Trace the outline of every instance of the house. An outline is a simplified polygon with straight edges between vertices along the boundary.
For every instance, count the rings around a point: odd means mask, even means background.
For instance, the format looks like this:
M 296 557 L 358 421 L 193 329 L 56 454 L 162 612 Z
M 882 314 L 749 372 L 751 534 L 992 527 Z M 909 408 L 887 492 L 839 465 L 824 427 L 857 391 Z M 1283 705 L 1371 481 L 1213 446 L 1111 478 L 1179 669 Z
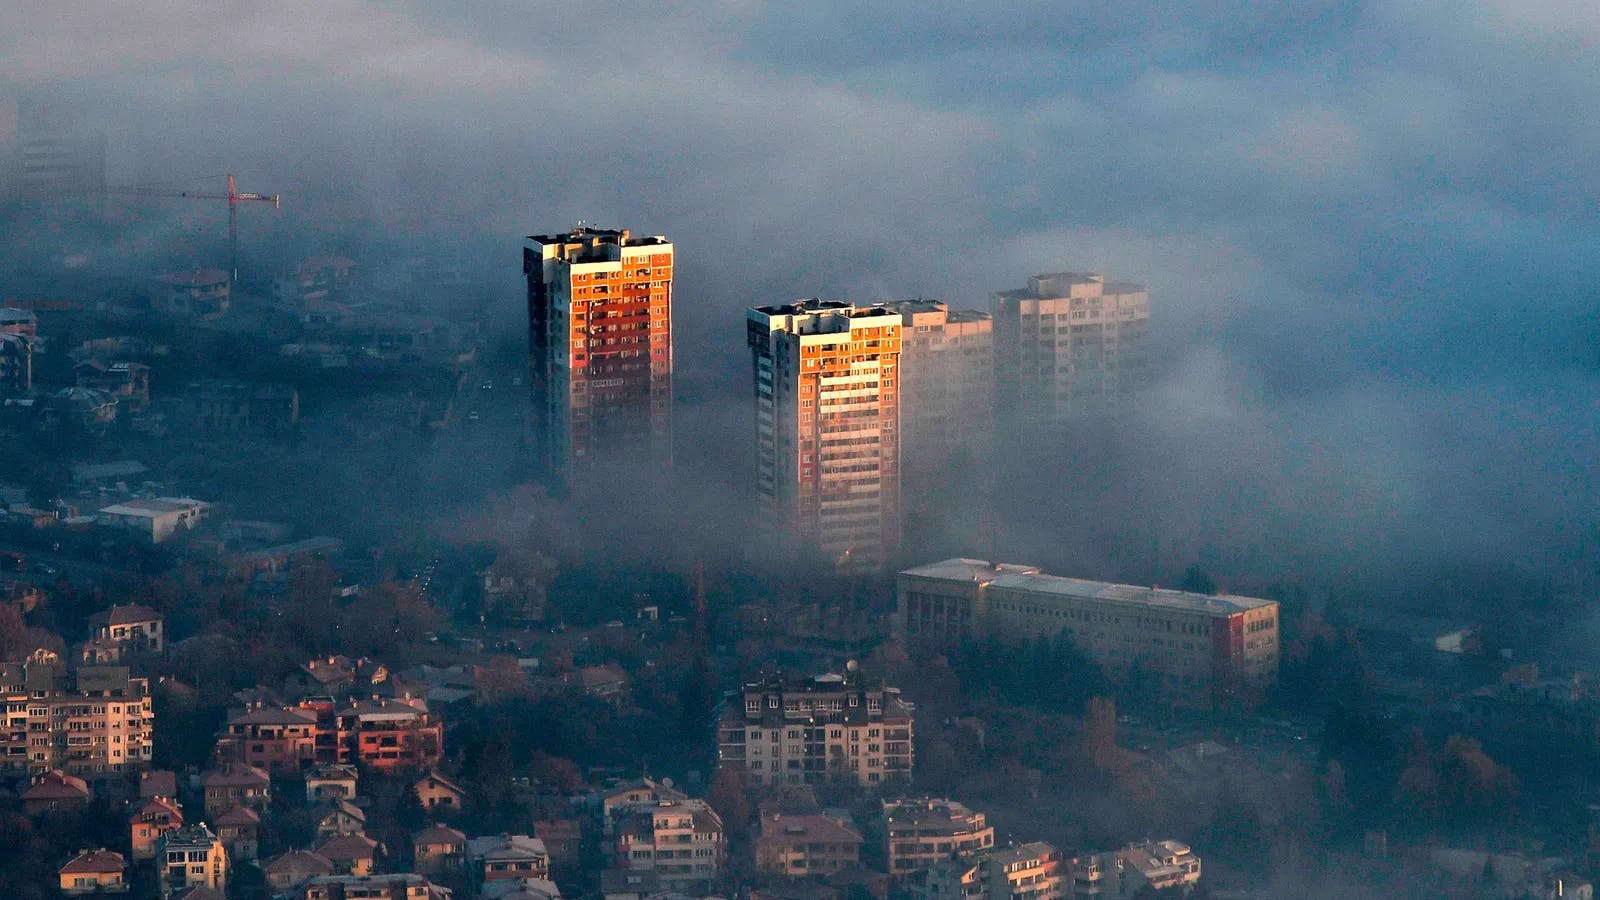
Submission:
M 314 878 L 333 874 L 333 864 L 325 858 L 308 850 L 291 850 L 268 861 L 263 869 L 267 884 L 276 895 L 285 894 L 301 887 Z
M 662 892 L 661 881 L 653 870 L 641 869 L 606 869 L 601 872 L 601 892 L 604 900 L 644 900 Z
M 207 772 L 202 778 L 205 802 L 205 811 L 208 816 L 216 816 L 236 806 L 247 806 L 257 809 L 264 809 L 270 802 L 271 777 L 263 770 L 243 763 L 228 763 L 223 768 Z
M 755 851 L 757 869 L 763 873 L 785 876 L 827 875 L 860 864 L 861 835 L 838 819 L 822 814 L 793 814 L 771 813 L 762 816 Z
M 55 391 L 46 397 L 42 409 L 47 427 L 58 429 L 75 427 L 88 432 L 103 433 L 117 418 L 118 400 L 107 392 L 89 388 L 69 387 Z
M 92 795 L 86 781 L 58 770 L 50 770 L 34 778 L 31 786 L 22 793 L 23 805 L 29 816 L 48 812 L 81 810 L 88 805 Z
M 318 723 L 314 713 L 292 708 L 257 705 L 233 715 L 227 721 L 225 734 L 218 741 L 218 756 L 281 775 L 297 773 L 315 760 Z
M 306 802 L 312 804 L 339 799 L 350 800 L 356 796 L 358 780 L 358 771 L 354 766 L 338 764 L 318 765 L 305 774 Z
M 336 799 L 327 804 L 320 806 L 312 811 L 316 838 L 320 840 L 340 835 L 355 834 L 365 834 L 366 816 L 364 811 L 344 799 Z
M 237 806 L 216 817 L 213 822 L 218 836 L 232 859 L 239 861 L 254 861 L 257 857 L 261 816 L 249 806 Z
M 458 869 L 463 865 L 466 849 L 466 837 L 462 832 L 444 825 L 433 825 L 412 836 L 414 869 L 421 874 L 436 874 Z
M 683 801 L 662 801 L 656 804 L 621 807 L 616 811 L 612 842 L 606 846 L 617 868 L 653 869 L 668 888 L 679 889 L 689 886 L 701 886 L 716 879 L 721 870 L 725 849 L 722 821 L 717 813 L 702 800 L 691 799 Z
M 128 892 L 129 886 L 125 879 L 125 862 L 121 854 L 103 848 L 96 850 L 83 850 L 58 870 L 60 891 L 67 896 Z
M 97 358 L 91 358 L 80 362 L 74 367 L 77 387 L 96 389 L 107 392 L 132 409 L 141 410 L 149 405 L 149 387 L 150 367 L 142 363 L 125 360 L 114 360 L 107 362 Z
M 141 771 L 139 779 L 139 796 L 142 800 L 157 797 L 175 797 L 177 793 L 177 782 L 176 773 L 170 770 L 151 770 Z
M 126 653 L 161 653 L 165 648 L 164 627 L 164 616 L 155 610 L 136 604 L 114 605 L 109 609 L 91 616 L 90 624 L 94 631 L 94 639 L 118 646 Z
M 164 273 L 156 279 L 151 305 L 158 311 L 172 316 L 214 318 L 227 312 L 231 304 L 231 279 L 226 271 L 209 268 Z
M 129 819 L 131 855 L 134 861 L 141 861 L 154 858 L 162 835 L 183 826 L 184 820 L 181 806 L 176 800 L 158 796 L 146 800 L 135 808 Z
M 689 800 L 688 795 L 674 787 L 669 778 L 659 782 L 646 777 L 623 783 L 606 791 L 601 795 L 600 806 L 606 835 L 610 834 L 613 820 L 618 809 L 625 806 L 654 805 L 665 801 L 682 802 Z
M 389 772 L 428 769 L 443 757 L 443 723 L 431 714 L 424 699 L 406 696 L 360 700 L 336 712 L 340 733 L 350 737 L 352 760 L 379 772 Z
M 131 499 L 99 509 L 97 519 L 103 526 L 127 531 L 152 544 L 160 544 L 198 527 L 211 514 L 211 503 L 189 498 L 163 497 L 152 499 Z
M 413 787 L 424 810 L 431 812 L 446 811 L 458 811 L 462 809 L 467 798 L 467 790 L 435 771 L 431 771 L 414 783 Z
M 214 832 L 204 822 L 172 830 L 163 835 L 158 853 L 159 877 L 164 897 L 184 888 L 203 887 L 220 891 L 225 889 L 229 874 L 229 862 L 226 850 Z
M 315 848 L 315 853 L 327 859 L 333 866 L 335 875 L 367 875 L 372 873 L 380 850 L 380 843 L 362 834 L 344 834 L 330 837 Z
M 542 819 L 534 822 L 534 834 L 544 842 L 553 867 L 560 870 L 575 869 L 580 863 L 582 840 L 582 824 L 577 819 L 561 818 L 559 819 Z
M 548 853 L 542 841 L 529 835 L 501 835 L 468 839 L 466 853 L 469 862 L 480 883 L 517 878 L 547 878 L 549 873 Z

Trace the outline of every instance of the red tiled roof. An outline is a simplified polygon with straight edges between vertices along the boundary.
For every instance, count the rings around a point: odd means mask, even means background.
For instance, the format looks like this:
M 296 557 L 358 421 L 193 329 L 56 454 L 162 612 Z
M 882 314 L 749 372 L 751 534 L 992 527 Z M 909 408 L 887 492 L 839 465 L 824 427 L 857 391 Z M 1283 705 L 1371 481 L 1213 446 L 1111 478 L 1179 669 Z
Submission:
M 122 873 L 125 867 L 124 859 L 121 854 L 103 848 L 98 850 L 84 851 L 62 866 L 58 873 L 63 875 L 80 874 L 94 874 L 112 872 Z

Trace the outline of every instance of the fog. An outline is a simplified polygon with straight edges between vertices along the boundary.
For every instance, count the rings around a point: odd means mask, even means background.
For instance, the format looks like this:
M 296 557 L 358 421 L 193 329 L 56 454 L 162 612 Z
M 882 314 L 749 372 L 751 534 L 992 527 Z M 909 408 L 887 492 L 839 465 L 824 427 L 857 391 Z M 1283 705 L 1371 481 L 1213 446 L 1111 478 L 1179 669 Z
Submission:
M 76 121 L 107 133 L 109 181 L 125 185 L 233 171 L 245 189 L 284 193 L 283 210 L 240 213 L 249 252 L 266 259 L 285 246 L 343 248 L 374 269 L 396 248 L 447 246 L 485 267 L 493 342 L 514 349 L 525 333 L 519 238 L 585 221 L 670 236 L 677 244 L 678 483 L 613 524 L 602 510 L 584 513 L 597 535 L 660 533 L 676 521 L 737 522 L 748 473 L 747 365 L 741 310 L 797 297 L 934 297 L 970 307 L 1040 271 L 1094 270 L 1150 286 L 1160 381 L 1121 421 L 1068 430 L 998 454 L 999 528 L 980 535 L 957 514 L 923 552 L 993 554 L 1088 576 L 1169 582 L 1194 562 L 1240 588 L 1285 579 L 1382 602 L 1432 603 L 1445 582 L 1467 609 L 1486 609 L 1509 577 L 1531 596 L 1592 592 L 1595 572 L 1597 363 L 1596 120 L 1583 114 L 1600 83 L 1600 17 L 1581 3 L 1326 3 L 1281 9 L 1240 0 L 1202 17 L 1176 2 L 1111 12 L 1101 4 L 999 4 L 964 12 L 915 4 L 718 4 L 534 9 L 512 1 L 446 9 L 429 4 L 289 3 L 71 11 L 0 3 L 0 95 L 47 97 Z M 125 222 L 156 237 L 219 226 L 221 211 L 154 205 Z M 452 446 L 447 464 L 513 468 L 516 445 Z M 691 543 L 725 547 L 741 533 L 704 526 Z M 4 228 L 21 237 L 38 222 L 16 207 Z

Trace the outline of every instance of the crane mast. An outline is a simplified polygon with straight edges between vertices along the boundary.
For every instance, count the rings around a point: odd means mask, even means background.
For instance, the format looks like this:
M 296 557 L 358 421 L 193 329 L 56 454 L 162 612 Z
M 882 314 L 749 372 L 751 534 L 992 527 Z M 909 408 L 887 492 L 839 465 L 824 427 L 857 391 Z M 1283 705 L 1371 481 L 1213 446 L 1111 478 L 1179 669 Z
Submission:
M 107 193 L 144 196 L 196 199 L 217 199 L 226 200 L 228 205 L 229 277 L 230 287 L 237 280 L 238 258 L 237 210 L 240 202 L 270 202 L 275 209 L 280 207 L 281 195 L 237 191 L 234 175 L 228 174 L 226 193 L 189 191 L 165 189 L 151 186 L 132 186 L 107 188 Z

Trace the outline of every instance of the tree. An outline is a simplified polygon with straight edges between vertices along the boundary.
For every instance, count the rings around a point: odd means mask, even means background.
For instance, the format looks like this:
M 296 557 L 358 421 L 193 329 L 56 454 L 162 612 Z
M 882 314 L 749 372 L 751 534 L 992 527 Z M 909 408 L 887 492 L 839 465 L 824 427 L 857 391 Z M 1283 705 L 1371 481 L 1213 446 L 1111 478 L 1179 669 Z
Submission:
M 1112 774 L 1120 764 L 1121 752 L 1116 744 L 1117 716 L 1114 700 L 1107 697 L 1093 697 L 1088 701 L 1082 729 L 1079 736 L 1080 755 L 1090 767 L 1103 774 Z
M 719 813 L 730 835 L 736 835 L 742 838 L 748 834 L 752 812 L 752 808 L 743 772 L 731 766 L 720 766 L 713 775 L 707 794 L 707 802 Z
M 27 624 L 21 612 L 12 604 L 0 604 L 0 660 L 11 660 L 25 655 L 32 649 L 23 646 L 27 633 Z
M 1219 590 L 1215 580 L 1197 564 L 1188 567 L 1178 584 L 1178 590 L 1202 594 L 1215 594 Z

